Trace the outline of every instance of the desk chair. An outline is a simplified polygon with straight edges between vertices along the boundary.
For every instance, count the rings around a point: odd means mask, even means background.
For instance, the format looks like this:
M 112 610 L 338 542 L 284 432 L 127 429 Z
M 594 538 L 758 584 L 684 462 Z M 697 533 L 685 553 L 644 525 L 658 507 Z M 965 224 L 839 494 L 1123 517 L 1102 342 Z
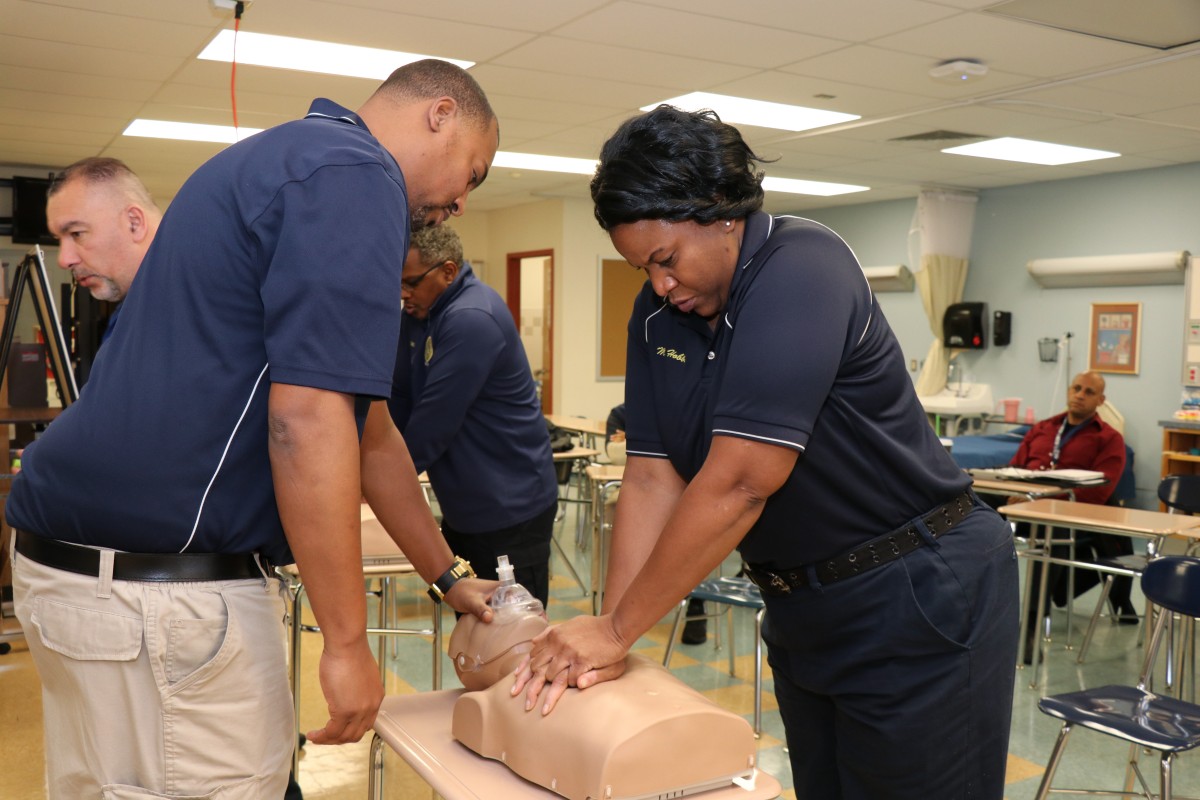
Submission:
M 1152 541 L 1146 554 L 1134 554 L 1098 559 L 1095 564 L 1113 570 L 1106 573 L 1098 602 L 1091 618 L 1081 646 L 1078 663 L 1083 663 L 1096 625 L 1110 593 L 1115 577 L 1122 576 L 1140 578 L 1148 562 L 1158 555 Z M 1193 514 L 1200 513 L 1200 475 L 1169 475 L 1161 480 L 1157 491 L 1159 499 L 1170 513 Z M 1145 616 L 1149 618 L 1149 602 Z
M 379 637 L 377 653 L 381 681 L 386 682 L 386 658 L 385 637 L 414 635 L 432 637 L 432 687 L 436 690 L 441 688 L 442 623 L 441 604 L 433 603 L 431 625 L 417 628 L 397 627 L 395 618 L 395 578 L 417 575 L 416 569 L 402 553 L 377 520 L 368 506 L 363 504 L 361 522 L 364 581 L 379 581 L 379 606 L 378 627 L 367 627 L 367 634 Z M 294 564 L 276 570 L 288 587 L 291 600 L 290 617 L 290 660 L 295 716 L 299 735 L 301 699 L 301 634 L 307 632 L 320 633 L 320 626 L 302 623 L 301 617 L 304 588 L 301 576 Z M 299 748 L 293 752 L 292 770 L 295 775 L 299 764 Z
M 734 643 L 732 607 L 755 608 L 755 633 L 754 730 L 756 738 L 762 733 L 762 625 L 765 614 L 765 604 L 758 588 L 746 577 L 712 577 L 703 581 L 678 606 L 663 661 L 664 666 L 669 667 L 675 644 L 684 621 L 688 601 L 693 598 L 714 604 L 717 609 L 714 613 L 693 616 L 687 615 L 687 620 L 715 618 L 727 613 L 728 630 L 729 674 L 734 676 Z
M 1160 644 L 1175 613 L 1187 618 L 1200 617 L 1200 559 L 1188 556 L 1163 556 L 1148 562 L 1141 576 L 1141 586 L 1148 600 L 1163 610 L 1154 626 L 1137 686 L 1115 685 L 1045 697 L 1038 704 L 1042 712 L 1064 721 L 1036 797 L 1043 800 L 1052 792 L 1078 793 L 1082 790 L 1054 790 L 1050 788 L 1072 730 L 1081 726 L 1130 743 L 1125 789 L 1135 776 L 1145 797 L 1152 795 L 1138 766 L 1139 751 L 1143 748 L 1159 752 L 1160 800 L 1170 800 L 1172 796 L 1172 765 L 1176 755 L 1200 745 L 1200 705 L 1154 693 L 1149 689 Z M 1129 792 L 1104 792 L 1108 794 L 1134 794 Z

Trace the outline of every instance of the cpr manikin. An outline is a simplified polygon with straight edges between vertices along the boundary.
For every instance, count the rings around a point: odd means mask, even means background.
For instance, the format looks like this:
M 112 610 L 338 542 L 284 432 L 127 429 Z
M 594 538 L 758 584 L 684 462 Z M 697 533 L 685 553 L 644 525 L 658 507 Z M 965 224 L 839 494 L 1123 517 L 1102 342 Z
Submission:
M 452 724 L 453 737 L 478 754 L 504 762 L 516 774 L 572 800 L 609 800 L 670 796 L 723 787 L 753 775 L 756 749 L 752 728 L 746 720 L 720 708 L 643 655 L 629 654 L 623 677 L 582 690 L 568 689 L 549 716 L 524 711 L 524 696 L 510 696 L 514 671 L 530 648 L 530 640 L 548 625 L 539 602 L 506 577 L 504 557 L 498 570 L 502 585 L 493 599 L 494 620 L 488 625 L 467 614 L 458 621 L 450 639 L 449 654 L 467 691 L 455 702 Z

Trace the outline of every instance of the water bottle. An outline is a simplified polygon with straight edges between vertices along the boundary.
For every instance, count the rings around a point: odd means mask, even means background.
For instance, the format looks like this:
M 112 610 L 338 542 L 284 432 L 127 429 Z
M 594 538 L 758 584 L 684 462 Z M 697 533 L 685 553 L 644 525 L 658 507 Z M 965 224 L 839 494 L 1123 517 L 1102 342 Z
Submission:
M 496 571 L 501 584 L 494 592 L 490 601 L 497 622 L 502 622 L 531 614 L 544 616 L 544 608 L 541 602 L 524 587 L 515 581 L 513 566 L 509 562 L 507 555 L 499 555 Z

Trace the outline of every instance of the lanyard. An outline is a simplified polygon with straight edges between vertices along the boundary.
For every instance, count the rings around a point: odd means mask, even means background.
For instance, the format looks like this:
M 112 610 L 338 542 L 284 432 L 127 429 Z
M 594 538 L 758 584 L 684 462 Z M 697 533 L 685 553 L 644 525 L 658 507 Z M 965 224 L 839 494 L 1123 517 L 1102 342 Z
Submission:
M 1065 440 L 1064 436 L 1068 423 L 1065 416 L 1056 434 L 1051 454 L 1050 465 L 1050 469 L 1057 469 L 1058 462 L 1061 454 L 1062 447 L 1082 426 L 1086 420 L 1072 427 L 1070 431 L 1066 433 Z

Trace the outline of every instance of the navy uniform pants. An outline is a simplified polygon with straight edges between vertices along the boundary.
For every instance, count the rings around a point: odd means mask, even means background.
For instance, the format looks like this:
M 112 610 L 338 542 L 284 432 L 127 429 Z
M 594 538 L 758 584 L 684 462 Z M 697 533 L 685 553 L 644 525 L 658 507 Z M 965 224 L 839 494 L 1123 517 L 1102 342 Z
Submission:
M 796 797 L 829 800 L 999 800 L 1003 793 L 1014 681 L 1019 615 L 1016 556 L 1010 527 L 992 509 L 978 505 L 967 518 L 934 542 L 920 524 L 928 545 L 870 572 L 821 587 L 801 589 L 786 597 L 768 597 L 764 635 L 788 745 Z

